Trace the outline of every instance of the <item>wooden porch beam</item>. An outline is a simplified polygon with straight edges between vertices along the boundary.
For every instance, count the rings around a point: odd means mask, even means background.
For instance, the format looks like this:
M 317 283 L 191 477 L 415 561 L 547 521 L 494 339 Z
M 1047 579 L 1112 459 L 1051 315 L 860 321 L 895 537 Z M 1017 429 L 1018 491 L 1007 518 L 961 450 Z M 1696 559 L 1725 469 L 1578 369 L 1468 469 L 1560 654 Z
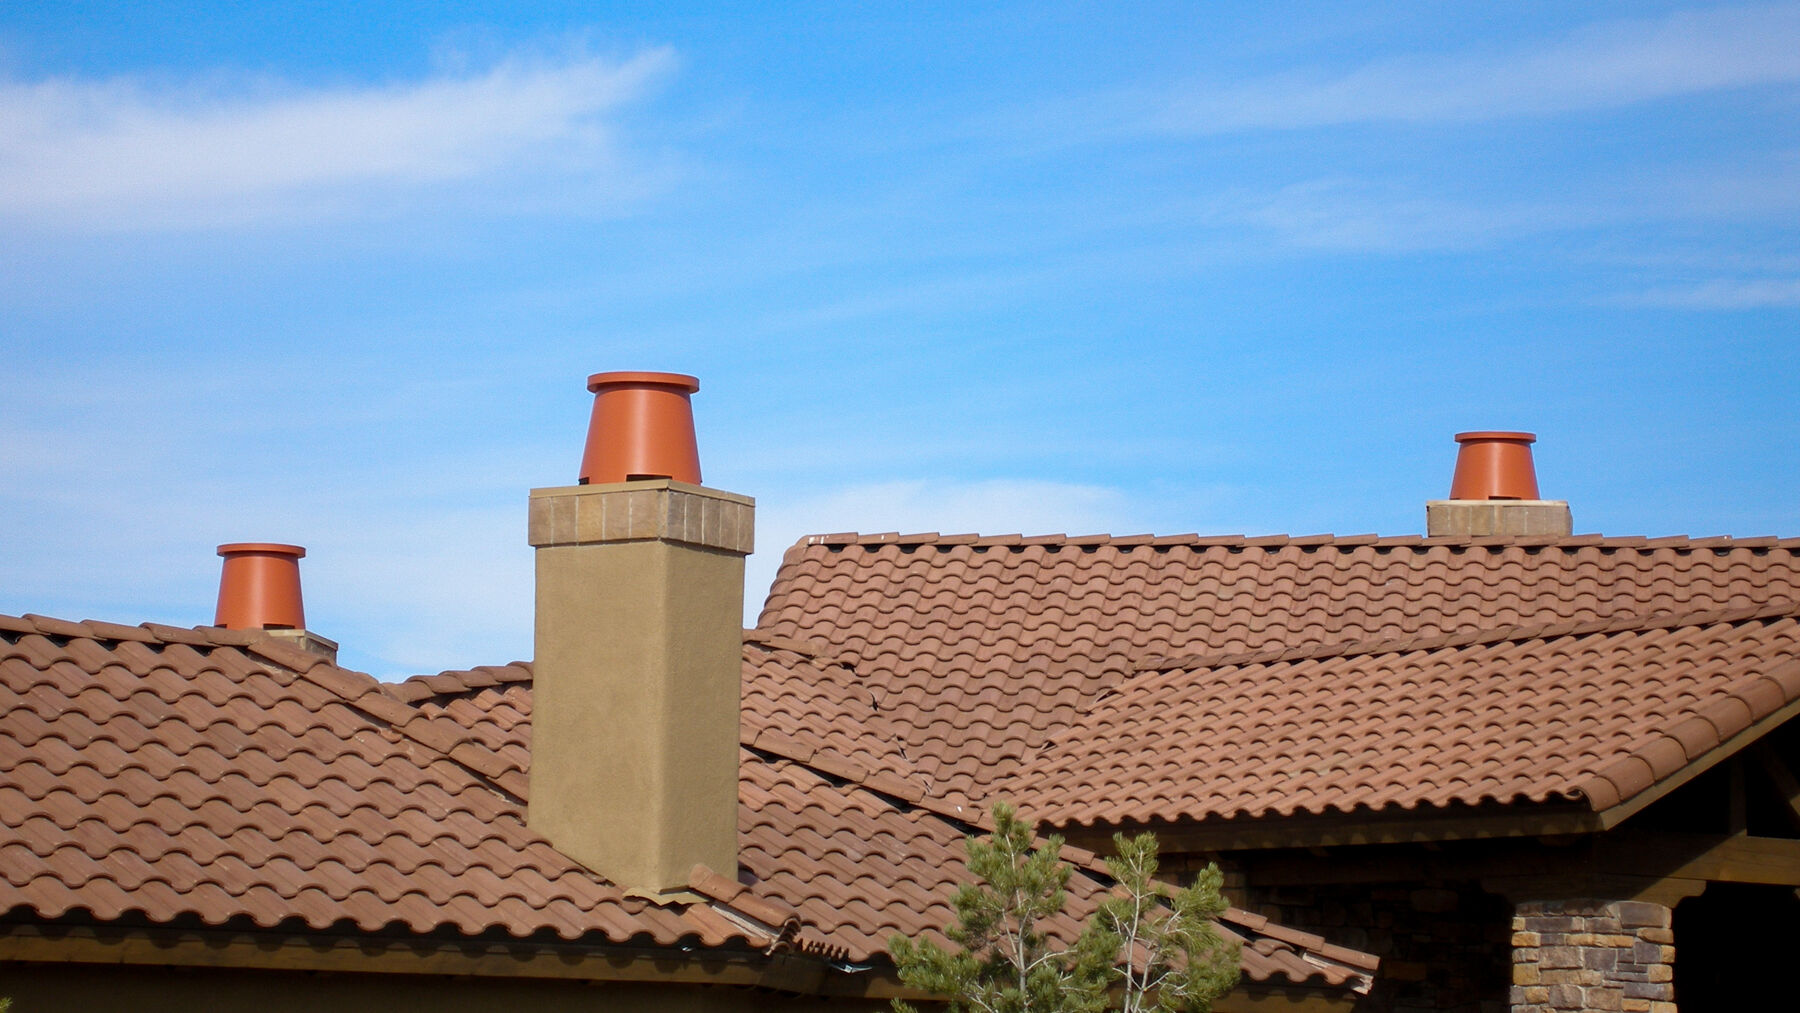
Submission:
M 1787 813 L 1796 830 L 1800 830 L 1800 780 L 1766 740 L 1754 747 L 1754 754 L 1761 768 L 1771 781 L 1784 802 Z

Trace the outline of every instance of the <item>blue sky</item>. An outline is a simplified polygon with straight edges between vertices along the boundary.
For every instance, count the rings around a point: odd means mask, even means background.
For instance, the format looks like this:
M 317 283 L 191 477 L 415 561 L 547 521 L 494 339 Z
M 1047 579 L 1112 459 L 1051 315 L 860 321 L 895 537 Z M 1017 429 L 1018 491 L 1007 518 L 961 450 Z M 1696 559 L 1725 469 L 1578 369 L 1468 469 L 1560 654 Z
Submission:
M 574 481 L 594 371 L 664 368 L 702 377 L 695 403 L 707 484 L 758 497 L 760 535 L 748 592 L 759 601 L 784 547 L 806 531 L 1418 533 L 1426 500 L 1446 494 L 1460 429 L 1532 429 L 1544 495 L 1570 500 L 1578 532 L 1800 535 L 1800 4 L 1052 4 L 999 5 L 533 4 L 236 5 L 0 4 L 0 541 L 0 611 L 189 625 L 211 621 L 220 541 L 303 543 L 309 626 L 344 643 L 344 662 L 386 677 L 530 656 L 531 556 L 523 540 L 526 490 Z

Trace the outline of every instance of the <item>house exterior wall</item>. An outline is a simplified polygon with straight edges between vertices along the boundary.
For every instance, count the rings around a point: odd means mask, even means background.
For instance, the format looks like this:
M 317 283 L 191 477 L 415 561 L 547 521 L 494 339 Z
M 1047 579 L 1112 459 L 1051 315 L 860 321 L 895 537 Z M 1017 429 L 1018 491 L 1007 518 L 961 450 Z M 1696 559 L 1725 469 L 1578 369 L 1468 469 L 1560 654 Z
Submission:
M 1372 990 L 1356 1004 L 1357 1013 L 1507 1013 L 1512 957 L 1509 903 L 1472 882 L 1422 881 L 1403 883 L 1259 887 L 1239 873 L 1230 877 L 1227 891 L 1239 905 L 1289 927 L 1316 933 L 1331 942 L 1372 953 L 1382 958 Z
M 1675 952 L 1671 909 L 1660 904 L 1639 901 L 1559 900 L 1518 903 L 1512 921 L 1513 966 L 1512 1013 L 1563 1013 L 1567 1011 L 1622 1011 L 1626 1013 L 1676 1013 L 1673 981 Z

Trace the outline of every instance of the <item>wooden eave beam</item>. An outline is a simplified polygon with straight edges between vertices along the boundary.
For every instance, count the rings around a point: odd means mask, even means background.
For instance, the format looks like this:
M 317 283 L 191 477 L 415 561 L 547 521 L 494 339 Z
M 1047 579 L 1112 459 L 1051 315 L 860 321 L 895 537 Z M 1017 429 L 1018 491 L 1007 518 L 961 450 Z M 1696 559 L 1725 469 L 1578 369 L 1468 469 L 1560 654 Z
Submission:
M 1416 849 L 1341 850 L 1322 857 L 1292 853 L 1243 856 L 1245 872 L 1257 886 L 1490 879 L 1514 876 L 1539 876 L 1547 873 L 1632 877 L 1650 881 L 1737 882 L 1800 886 L 1800 840 L 1732 835 L 1709 835 L 1617 830 L 1553 844 L 1495 841 L 1426 853 Z
M 1484 807 L 1449 816 L 1433 809 L 1428 816 L 1415 809 L 1397 814 L 1330 814 L 1275 817 L 1215 824 L 1152 826 L 1164 854 L 1413 843 L 1589 833 L 1603 829 L 1597 814 L 1574 805 L 1561 807 Z M 1070 843 L 1105 854 L 1111 852 L 1112 827 L 1083 828 L 1061 828 Z
M 1793 886 L 1800 887 L 1800 840 L 1735 835 L 1721 836 L 1662 833 L 1614 833 L 1596 839 L 1593 863 L 1613 870 L 1672 879 Z
M 753 987 L 825 997 L 908 1000 L 929 1003 L 937 997 L 906 986 L 886 967 L 860 972 L 836 971 L 816 956 L 801 954 L 694 953 L 674 958 L 667 951 L 618 949 L 599 951 L 565 947 L 515 948 L 493 943 L 398 941 L 347 938 L 321 939 L 215 931 L 38 927 L 27 925 L 0 925 L 0 963 L 145 965 L 260 970 L 577 980 L 590 982 L 657 983 Z M 1349 1013 L 1359 996 L 1349 988 L 1285 985 L 1274 982 L 1243 982 L 1214 1006 L 1223 1013 Z
M 1800 830 L 1800 780 L 1768 742 L 1759 742 L 1754 749 L 1755 756 L 1764 773 L 1770 780 L 1785 803 L 1787 812 L 1794 827 Z

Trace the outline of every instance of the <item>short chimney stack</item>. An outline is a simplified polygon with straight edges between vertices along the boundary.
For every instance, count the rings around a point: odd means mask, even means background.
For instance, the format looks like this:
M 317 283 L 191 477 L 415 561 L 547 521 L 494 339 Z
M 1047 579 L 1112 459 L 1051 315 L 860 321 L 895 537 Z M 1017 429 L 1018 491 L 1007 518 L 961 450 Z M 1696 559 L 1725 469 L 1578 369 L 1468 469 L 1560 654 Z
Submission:
M 732 879 L 737 871 L 737 798 L 744 558 L 752 549 L 754 500 L 698 486 L 700 471 L 689 398 L 699 388 L 696 379 L 676 373 L 596 373 L 587 385 L 596 397 L 578 485 L 531 490 L 528 539 L 537 551 L 532 765 L 528 825 L 565 854 L 630 892 L 663 896 L 685 890 L 696 863 Z
M 1427 535 L 1434 537 L 1483 537 L 1488 536 L 1563 537 L 1572 533 L 1572 518 L 1566 501 L 1541 500 L 1531 449 L 1536 434 L 1514 431 L 1475 431 L 1455 434 L 1459 449 L 1448 500 L 1427 502 Z
M 335 663 L 338 644 L 306 630 L 298 560 L 307 554 L 302 546 L 280 543 L 253 542 L 219 544 L 217 553 L 223 560 L 214 625 L 235 630 L 261 630 Z

